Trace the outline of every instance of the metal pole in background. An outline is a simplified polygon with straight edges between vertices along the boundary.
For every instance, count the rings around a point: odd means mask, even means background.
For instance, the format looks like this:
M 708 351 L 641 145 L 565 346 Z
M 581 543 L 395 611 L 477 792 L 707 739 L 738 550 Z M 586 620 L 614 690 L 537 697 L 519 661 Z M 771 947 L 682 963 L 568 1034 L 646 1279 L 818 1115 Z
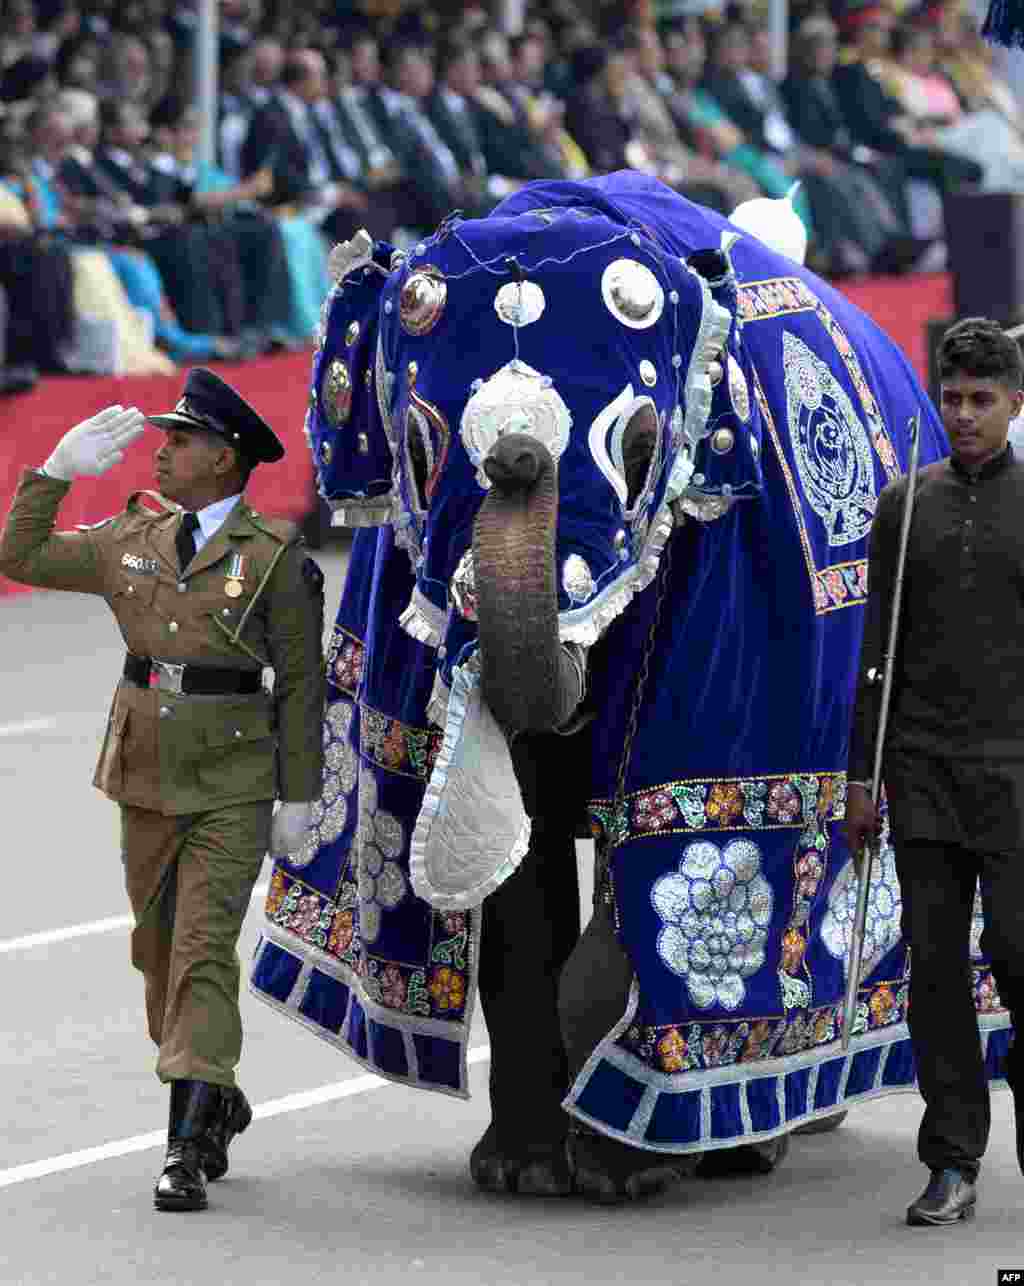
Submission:
M 787 73 L 787 55 L 789 39 L 789 0 L 770 0 L 768 11 L 768 28 L 771 41 L 772 59 L 771 73 L 774 79 L 778 82 L 784 79 Z
M 218 154 L 216 143 L 218 111 L 219 35 L 218 0 L 198 0 L 198 21 L 195 29 L 194 68 L 196 103 L 200 120 L 200 132 L 197 160 L 202 163 L 213 164 Z

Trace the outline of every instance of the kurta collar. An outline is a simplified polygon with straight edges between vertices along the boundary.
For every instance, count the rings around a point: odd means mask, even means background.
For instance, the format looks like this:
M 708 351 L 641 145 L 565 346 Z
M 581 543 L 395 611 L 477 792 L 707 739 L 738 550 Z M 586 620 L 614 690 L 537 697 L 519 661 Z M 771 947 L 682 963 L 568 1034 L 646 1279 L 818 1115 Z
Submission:
M 973 471 L 967 470 L 954 454 L 949 457 L 950 466 L 957 476 L 966 481 L 976 482 L 989 480 L 1002 472 L 1014 459 L 1013 447 L 1008 443 L 1001 452 L 984 463 L 979 470 Z

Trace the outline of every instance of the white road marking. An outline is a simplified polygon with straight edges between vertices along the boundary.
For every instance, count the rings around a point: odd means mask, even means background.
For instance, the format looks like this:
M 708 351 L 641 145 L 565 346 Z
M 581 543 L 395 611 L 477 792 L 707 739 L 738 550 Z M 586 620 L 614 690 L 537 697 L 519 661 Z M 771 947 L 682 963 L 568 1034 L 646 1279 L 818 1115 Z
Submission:
M 57 726 L 57 719 L 45 717 L 4 724 L 0 724 L 0 737 L 24 735 L 28 733 L 51 730 Z
M 0 1188 L 9 1186 L 166 1145 L 167 1133 L 165 1129 L 110 1142 L 106 1144 L 0 1170 Z M 294 1093 L 253 1107 L 254 1118 L 264 1119 L 321 1105 L 395 1084 L 375 1074 L 366 1074 L 312 1090 Z M 470 1048 L 467 1057 L 468 1064 L 474 1064 L 489 1058 L 489 1045 Z
M 0 954 L 36 947 L 45 946 L 64 941 L 128 929 L 133 926 L 134 921 L 132 915 L 122 915 L 36 933 L 6 940 L 0 940 Z M 250 900 L 255 901 L 263 899 L 268 891 L 268 884 L 264 883 L 254 887 Z

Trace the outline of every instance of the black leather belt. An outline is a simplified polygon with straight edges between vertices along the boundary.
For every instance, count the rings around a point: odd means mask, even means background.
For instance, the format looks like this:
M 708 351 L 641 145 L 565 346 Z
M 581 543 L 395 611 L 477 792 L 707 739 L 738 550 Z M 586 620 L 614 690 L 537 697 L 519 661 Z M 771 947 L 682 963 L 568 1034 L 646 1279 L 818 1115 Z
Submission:
M 210 695 L 255 694 L 262 689 L 262 677 L 259 671 L 241 670 L 162 662 L 151 658 L 137 656 L 129 652 L 126 656 L 123 673 L 125 678 L 142 688 L 153 688 L 190 695 Z

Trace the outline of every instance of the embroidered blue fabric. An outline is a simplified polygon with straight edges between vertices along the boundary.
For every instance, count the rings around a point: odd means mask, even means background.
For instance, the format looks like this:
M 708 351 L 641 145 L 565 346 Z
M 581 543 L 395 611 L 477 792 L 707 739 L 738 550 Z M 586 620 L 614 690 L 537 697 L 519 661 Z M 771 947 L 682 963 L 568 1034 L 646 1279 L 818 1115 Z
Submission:
M 526 368 L 559 451 L 559 621 L 562 640 L 586 646 L 593 722 L 591 816 L 618 933 L 636 971 L 627 1012 L 591 1055 L 565 1105 L 600 1131 L 652 1151 L 691 1152 L 773 1135 L 848 1103 L 915 1084 L 905 1020 L 910 962 L 899 936 L 899 889 L 887 840 L 877 860 L 856 1029 L 848 1056 L 838 1046 L 856 879 L 842 835 L 847 735 L 866 593 L 867 537 L 878 491 L 907 466 L 909 416 L 921 411 L 922 464 L 947 451 L 939 421 L 901 352 L 867 317 L 815 275 L 745 236 L 727 251 L 732 269 L 707 282 L 686 265 L 693 252 L 721 247 L 729 222 L 643 176 L 625 172 L 579 183 L 529 183 L 484 220 L 453 222 L 393 265 L 388 245 L 346 264 L 326 304 L 306 424 L 321 491 L 357 532 L 328 660 L 327 771 L 308 851 L 276 865 L 251 979 L 255 993 L 385 1077 L 466 1095 L 466 1050 L 474 994 L 478 909 L 437 911 L 414 894 L 408 854 L 425 793 L 445 791 L 438 763 L 453 667 L 474 657 L 471 525 L 485 494 L 478 458 L 494 413 L 477 414 L 492 380 Z M 622 431 L 640 405 L 656 412 L 658 444 L 640 499 L 626 512 Z M 995 1079 L 1010 1032 L 977 940 L 973 935 L 973 982 L 988 1070 Z M 644 688 L 637 690 L 638 660 L 652 635 L 656 645 Z M 557 437 L 561 401 L 571 420 L 564 443 Z M 625 736 L 638 701 L 637 735 Z M 615 788 L 626 755 L 625 792 Z

